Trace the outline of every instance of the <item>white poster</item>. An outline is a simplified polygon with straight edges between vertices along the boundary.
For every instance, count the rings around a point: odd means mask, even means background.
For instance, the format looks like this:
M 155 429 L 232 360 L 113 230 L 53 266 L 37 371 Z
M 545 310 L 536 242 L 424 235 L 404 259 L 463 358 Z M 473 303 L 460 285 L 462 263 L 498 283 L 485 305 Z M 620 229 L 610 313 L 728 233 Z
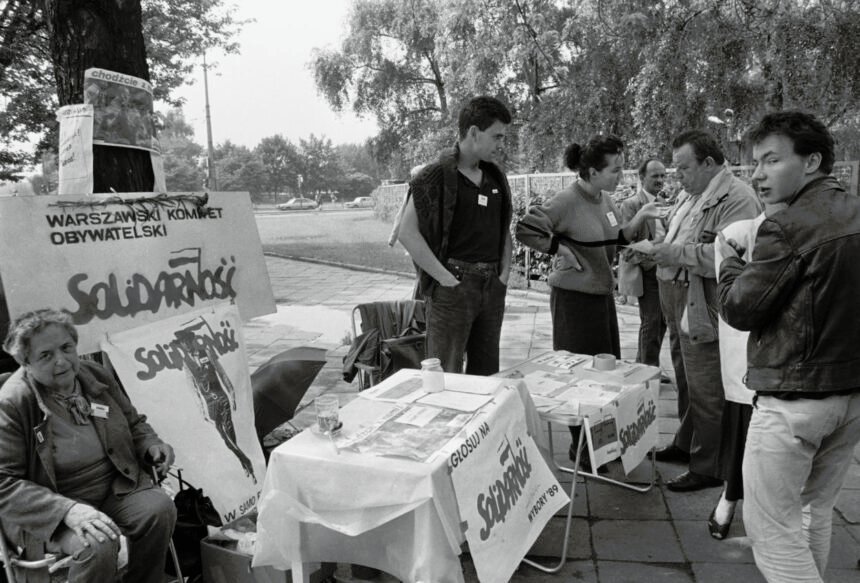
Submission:
M 58 179 L 58 195 L 79 194 L 90 194 L 93 190 L 93 105 L 67 105 L 59 109 L 57 113 L 57 119 L 60 125 L 59 136 Z
M 217 306 L 191 312 L 109 336 L 102 344 L 132 401 L 139 410 L 146 412 L 150 423 L 162 439 L 171 444 L 176 452 L 176 466 L 183 470 L 183 478 L 210 498 L 225 523 L 254 510 L 264 481 L 265 461 L 255 430 L 253 399 L 240 318 L 235 306 L 223 303 Z
M 590 430 L 586 434 L 588 448 L 591 453 L 591 468 L 597 468 L 619 457 L 619 447 L 617 425 L 617 403 L 614 401 L 609 404 L 595 411 L 588 414 L 588 422 Z
M 625 473 L 629 473 L 642 462 L 649 450 L 656 446 L 659 437 L 657 422 L 658 387 L 655 383 L 646 383 L 635 389 L 627 389 L 620 394 L 618 399 L 617 416 L 618 438 L 622 463 Z
M 462 523 L 479 580 L 485 583 L 507 582 L 554 513 L 564 506 L 569 500 L 528 434 L 521 399 L 515 390 L 504 390 L 497 395 L 495 405 L 485 408 L 464 429 L 465 438 L 452 443 L 448 462 Z
M 275 311 L 273 296 L 248 193 L 209 193 L 205 206 L 202 197 L 185 194 L 160 196 L 140 193 L 108 198 L 102 194 L 77 200 L 52 196 L 0 198 L 0 273 L 11 318 L 31 310 L 48 307 L 67 309 L 72 315 L 80 335 L 79 352 L 94 352 L 105 333 L 121 331 L 226 300 L 236 302 L 243 320 Z

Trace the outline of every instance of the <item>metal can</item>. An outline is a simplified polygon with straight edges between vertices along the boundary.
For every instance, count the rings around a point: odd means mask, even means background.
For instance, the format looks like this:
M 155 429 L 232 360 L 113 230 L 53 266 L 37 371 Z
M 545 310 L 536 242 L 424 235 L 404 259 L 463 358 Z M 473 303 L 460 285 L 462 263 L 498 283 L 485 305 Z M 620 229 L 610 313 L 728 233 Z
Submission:
M 444 378 L 444 372 L 439 358 L 429 358 L 421 361 L 421 373 L 424 392 L 431 393 L 441 392 L 444 388 L 445 383 Z

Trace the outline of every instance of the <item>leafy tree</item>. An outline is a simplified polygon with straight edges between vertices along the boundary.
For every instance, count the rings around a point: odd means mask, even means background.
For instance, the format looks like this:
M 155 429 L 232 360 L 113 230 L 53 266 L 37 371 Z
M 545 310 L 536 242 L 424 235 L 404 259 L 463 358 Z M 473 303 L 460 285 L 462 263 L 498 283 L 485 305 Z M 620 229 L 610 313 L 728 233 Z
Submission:
M 266 200 L 269 193 L 274 191 L 267 190 L 266 170 L 257 153 L 244 146 L 233 144 L 229 140 L 216 149 L 216 166 L 219 182 L 219 189 L 223 191 L 248 191 L 253 201 L 260 202 Z
M 330 139 L 312 134 L 307 139 L 299 139 L 299 147 L 301 158 L 301 172 L 304 178 L 303 191 L 309 193 L 317 193 L 337 189 L 345 172 L 337 155 Z
M 159 137 L 162 153 L 166 183 L 168 190 L 174 192 L 201 190 L 205 181 L 205 173 L 199 161 L 203 158 L 203 147 L 193 142 L 194 130 L 185 120 L 181 110 L 175 109 L 168 112 L 163 118 L 159 133 Z
M 378 183 L 382 178 L 382 174 L 383 170 L 374 156 L 370 140 L 362 144 L 342 144 L 335 146 L 335 153 L 340 159 L 344 167 L 353 171 L 369 176 L 374 182 Z
M 106 0 L 6 0 L 0 2 L 0 93 L 7 99 L 5 109 L 0 116 L 0 176 L 16 175 L 24 164 L 32 163 L 36 155 L 57 148 L 57 126 L 54 113 L 59 105 L 82 102 L 83 70 L 94 65 L 144 78 L 155 84 L 155 97 L 169 101 L 170 92 L 184 82 L 196 58 L 203 50 L 217 48 L 231 53 L 238 49 L 232 38 L 243 23 L 236 20 L 220 0 L 133 0 L 125 2 Z M 96 154 L 96 165 L 118 175 L 107 179 L 105 186 L 120 185 L 121 167 L 137 167 L 133 160 L 146 154 L 140 153 L 102 160 L 103 152 Z M 35 134 L 40 137 L 35 151 L 22 150 L 20 145 Z
M 281 135 L 275 135 L 261 140 L 254 150 L 255 159 L 261 164 L 264 190 L 271 193 L 289 192 L 296 187 L 298 175 L 302 173 L 299 149 L 291 142 Z

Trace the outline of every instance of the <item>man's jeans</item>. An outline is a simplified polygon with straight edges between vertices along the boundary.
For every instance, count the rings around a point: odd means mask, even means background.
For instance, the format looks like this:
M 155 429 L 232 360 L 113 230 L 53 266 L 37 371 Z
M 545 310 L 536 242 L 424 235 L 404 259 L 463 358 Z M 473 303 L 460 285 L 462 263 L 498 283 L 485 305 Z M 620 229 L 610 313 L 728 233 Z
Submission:
M 443 369 L 447 372 L 461 373 L 463 369 L 464 353 L 466 356 L 466 374 L 481 375 L 491 375 L 499 372 L 499 342 L 505 306 L 506 287 L 495 273 L 481 274 L 463 271 L 460 284 L 452 287 L 436 285 L 428 302 L 427 333 L 427 356 L 440 358 Z
M 659 355 L 667 327 L 660 302 L 659 288 L 656 276 L 656 267 L 648 270 L 642 270 L 643 284 L 643 295 L 638 298 L 640 319 L 640 327 L 638 341 L 637 361 L 651 366 L 660 367 Z
M 750 424 L 743 465 L 744 487 L 744 525 L 753 543 L 754 558 L 758 567 L 769 583 L 822 582 L 830 550 L 833 508 L 850 466 L 854 448 L 860 441 L 860 392 L 845 396 L 834 396 L 819 400 L 811 399 L 784 400 L 764 396 L 758 397 Z

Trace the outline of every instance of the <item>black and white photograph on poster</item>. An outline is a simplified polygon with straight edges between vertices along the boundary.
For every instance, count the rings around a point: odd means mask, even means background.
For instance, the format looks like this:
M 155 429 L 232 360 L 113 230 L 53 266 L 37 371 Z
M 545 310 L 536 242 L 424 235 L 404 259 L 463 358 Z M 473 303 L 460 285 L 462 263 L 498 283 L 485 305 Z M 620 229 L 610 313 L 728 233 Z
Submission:
M 108 355 L 131 399 L 148 413 L 149 421 L 163 439 L 175 445 L 177 467 L 183 470 L 183 479 L 209 496 L 222 519 L 226 523 L 253 510 L 263 483 L 265 465 L 262 450 L 255 430 L 251 384 L 240 320 L 236 307 L 223 303 L 216 306 L 173 317 L 124 332 L 109 335 L 101 347 Z
M 99 145 L 130 147 L 158 152 L 160 151 L 153 120 L 153 104 L 152 85 L 143 79 L 103 69 L 93 68 L 85 70 L 84 81 L 84 103 L 94 105 L 93 143 Z

